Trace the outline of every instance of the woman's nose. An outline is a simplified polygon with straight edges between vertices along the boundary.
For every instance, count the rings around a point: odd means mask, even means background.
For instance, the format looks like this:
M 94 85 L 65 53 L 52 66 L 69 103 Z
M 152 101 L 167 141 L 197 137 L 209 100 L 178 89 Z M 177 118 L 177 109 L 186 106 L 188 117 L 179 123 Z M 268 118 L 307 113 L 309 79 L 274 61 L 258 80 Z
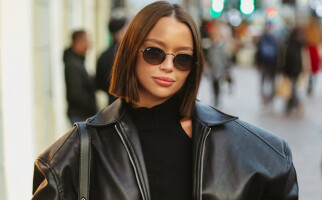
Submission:
M 173 64 L 174 55 L 172 54 L 168 54 L 170 53 L 166 54 L 166 58 L 165 59 L 160 65 L 160 70 L 163 70 L 167 72 L 172 72 L 174 69 L 174 62 Z

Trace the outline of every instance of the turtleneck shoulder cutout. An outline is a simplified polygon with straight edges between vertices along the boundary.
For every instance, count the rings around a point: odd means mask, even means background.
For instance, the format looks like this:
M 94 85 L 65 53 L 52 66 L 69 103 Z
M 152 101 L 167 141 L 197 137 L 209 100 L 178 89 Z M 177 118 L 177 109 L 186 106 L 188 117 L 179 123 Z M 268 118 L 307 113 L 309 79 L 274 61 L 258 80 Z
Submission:
M 188 136 L 190 138 L 192 138 L 192 122 L 191 118 L 184 118 L 180 120 L 180 123 L 184 131 Z

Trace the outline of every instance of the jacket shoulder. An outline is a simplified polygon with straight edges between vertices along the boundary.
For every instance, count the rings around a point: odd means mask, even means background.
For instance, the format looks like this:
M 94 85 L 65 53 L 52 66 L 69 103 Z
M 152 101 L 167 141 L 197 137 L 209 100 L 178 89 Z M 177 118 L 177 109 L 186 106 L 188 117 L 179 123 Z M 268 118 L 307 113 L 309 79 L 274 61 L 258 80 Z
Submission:
M 198 121 L 207 126 L 211 126 L 223 124 L 237 119 L 239 118 L 222 112 L 208 105 L 204 104 L 200 102 L 196 102 L 195 105 L 195 114 L 194 116 Z
M 253 125 L 249 123 L 239 119 L 234 121 L 235 125 L 239 127 L 239 134 L 246 136 L 245 140 L 243 140 L 247 143 L 246 141 L 250 141 L 258 144 L 257 147 L 265 147 L 266 151 L 267 150 L 269 149 L 272 150 L 266 153 L 271 153 L 273 152 L 279 157 L 286 160 L 285 161 L 289 164 L 293 163 L 292 162 L 292 157 L 290 148 L 286 141 L 282 138 L 268 131 Z
M 292 162 L 292 157 L 290 149 L 288 145 L 285 140 L 264 129 L 255 126 L 249 123 L 239 119 L 235 116 L 229 115 L 214 108 L 208 105 L 197 102 L 196 105 L 196 118 L 202 123 L 207 126 L 212 127 L 226 127 L 222 129 L 226 139 L 228 137 L 232 144 L 235 145 L 239 142 L 239 146 L 243 146 L 251 149 L 254 151 L 262 151 L 269 156 L 271 156 L 275 154 L 282 159 L 286 160 L 288 164 Z
M 74 156 L 76 157 L 78 156 L 79 148 L 79 132 L 77 128 L 78 127 L 73 127 L 66 133 L 60 138 L 53 143 L 53 144 L 37 157 L 37 160 L 39 160 L 46 163 L 47 165 L 52 166 L 60 162 L 61 161 L 66 160 L 66 157 Z
M 76 199 L 78 193 L 73 189 L 76 187 L 75 182 L 76 184 L 78 179 L 79 147 L 79 142 L 78 131 L 76 127 L 74 127 L 64 135 L 50 146 L 50 147 L 37 157 L 34 165 L 33 188 L 33 200 L 44 199 L 57 199 L 61 200 L 68 199 Z

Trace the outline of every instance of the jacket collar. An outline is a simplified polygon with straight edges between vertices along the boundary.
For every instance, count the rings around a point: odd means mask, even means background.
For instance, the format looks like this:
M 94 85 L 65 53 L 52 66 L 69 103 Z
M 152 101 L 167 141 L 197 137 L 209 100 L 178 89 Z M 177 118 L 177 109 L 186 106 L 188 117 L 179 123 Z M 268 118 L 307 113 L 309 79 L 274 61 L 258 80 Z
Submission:
M 122 117 L 122 116 L 125 111 L 125 106 L 121 104 L 123 104 L 122 99 L 119 98 L 110 105 L 104 109 L 102 110 L 92 117 L 86 120 L 86 124 L 88 125 L 95 126 L 105 126 L 114 123 L 118 122 Z
M 195 115 L 194 117 L 206 126 L 213 126 L 223 124 L 233 120 L 238 119 L 238 117 L 232 116 L 224 113 L 208 105 L 203 104 L 199 102 L 196 102 L 195 105 Z
M 119 98 L 114 102 L 91 118 L 87 119 L 87 125 L 96 126 L 105 126 L 110 124 L 115 123 L 121 120 L 123 115 L 125 112 L 125 108 L 123 104 L 123 101 Z M 196 102 L 195 107 L 195 113 L 194 118 L 195 118 L 201 123 L 206 126 L 213 126 L 223 124 L 230 121 L 237 119 L 237 117 L 229 115 L 226 114 L 221 112 L 210 106 L 205 105 L 199 102 Z

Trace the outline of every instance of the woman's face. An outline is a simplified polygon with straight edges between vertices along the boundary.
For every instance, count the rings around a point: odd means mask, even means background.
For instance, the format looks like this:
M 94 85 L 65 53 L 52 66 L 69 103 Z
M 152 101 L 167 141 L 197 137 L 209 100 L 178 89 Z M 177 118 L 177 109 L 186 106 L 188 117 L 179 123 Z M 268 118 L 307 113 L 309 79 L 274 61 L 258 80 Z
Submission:
M 139 51 L 136 66 L 136 73 L 139 83 L 139 93 L 140 101 L 134 106 L 141 107 L 152 107 L 165 101 L 178 92 L 185 82 L 191 70 L 185 71 L 181 71 L 174 67 L 173 61 L 174 57 L 173 55 L 167 55 L 165 59 L 161 64 L 153 65 L 145 61 L 143 57 L 143 53 Z M 140 48 L 141 51 L 145 50 L 148 47 L 156 47 L 163 50 L 166 53 L 170 53 L 175 55 L 180 54 L 186 54 L 193 55 L 193 39 L 192 34 L 188 26 L 183 23 L 178 21 L 174 16 L 162 17 L 155 25 L 144 41 Z

